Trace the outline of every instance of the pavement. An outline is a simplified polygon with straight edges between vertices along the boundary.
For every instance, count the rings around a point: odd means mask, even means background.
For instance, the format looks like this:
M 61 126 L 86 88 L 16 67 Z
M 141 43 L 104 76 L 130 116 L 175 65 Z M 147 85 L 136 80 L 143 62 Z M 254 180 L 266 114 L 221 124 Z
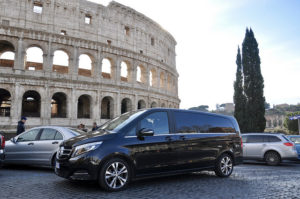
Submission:
M 75 198 L 132 199 L 136 198 L 141 199 L 175 199 L 179 198 L 190 199 L 197 199 L 201 198 L 206 199 L 231 199 L 235 198 L 240 199 L 248 198 L 262 199 L 266 198 L 277 199 L 283 198 L 292 199 L 300 199 L 300 163 L 284 163 L 279 166 L 268 166 L 263 163 L 248 163 L 242 165 L 236 166 L 232 174 L 229 178 L 220 178 L 215 176 L 213 172 L 207 172 L 207 171 L 196 173 L 166 177 L 156 178 L 132 182 L 126 190 L 112 193 L 106 192 L 99 187 L 96 182 L 82 181 L 70 181 L 59 177 L 55 175 L 53 170 L 45 168 L 40 168 L 20 166 L 13 166 L 5 167 L 0 169 L 0 198 L 11 199 L 16 199 L 20 198 L 24 199 L 31 198 L 37 199 L 58 198 L 62 199 Z

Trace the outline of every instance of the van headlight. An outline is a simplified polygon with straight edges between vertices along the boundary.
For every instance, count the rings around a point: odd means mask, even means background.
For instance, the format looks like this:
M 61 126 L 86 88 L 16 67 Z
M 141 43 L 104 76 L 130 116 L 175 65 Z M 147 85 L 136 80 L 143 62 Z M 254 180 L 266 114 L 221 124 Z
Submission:
M 74 157 L 88 152 L 96 149 L 102 144 L 102 140 L 101 142 L 97 142 L 89 143 L 77 146 L 76 146 L 72 155 L 72 157 Z

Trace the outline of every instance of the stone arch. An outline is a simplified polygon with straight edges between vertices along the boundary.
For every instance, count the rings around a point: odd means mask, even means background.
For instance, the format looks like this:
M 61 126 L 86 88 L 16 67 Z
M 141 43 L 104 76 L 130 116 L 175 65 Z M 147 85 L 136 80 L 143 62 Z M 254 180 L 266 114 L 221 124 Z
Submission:
M 109 96 L 106 96 L 102 99 L 101 104 L 101 119 L 112 119 L 114 114 L 114 102 L 113 98 Z
M 113 62 L 111 58 L 107 57 L 106 57 L 102 59 L 102 69 L 101 73 L 103 78 L 110 79 L 112 78 L 113 74 Z
M 142 109 L 146 108 L 146 102 L 145 101 L 141 99 L 141 100 L 138 101 L 138 104 L 137 109 Z
M 67 95 L 65 93 L 61 92 L 57 92 L 53 94 L 51 101 L 51 117 L 54 118 L 66 118 L 67 116 Z
M 161 72 L 160 75 L 160 88 L 164 88 L 165 86 L 165 76 L 163 72 Z
M 22 116 L 31 117 L 40 117 L 41 107 L 41 98 L 40 94 L 36 91 L 32 90 L 28 90 L 23 94 L 22 103 Z
M 121 77 L 121 81 L 130 82 L 131 80 L 131 66 L 129 62 L 127 61 L 122 61 L 120 65 L 120 69 L 121 73 L 120 72 Z
M 149 82 L 150 86 L 155 87 L 157 87 L 157 73 L 155 69 L 153 67 L 150 71 L 149 78 Z
M 145 66 L 144 66 L 141 64 L 140 63 L 137 67 L 136 81 L 142 83 L 144 83 L 145 85 L 146 81 L 146 70 Z
M 154 108 L 158 107 L 158 106 L 157 102 L 153 101 L 151 104 L 150 108 Z
M 121 102 L 121 114 L 131 111 L 132 111 L 132 103 L 130 99 L 128 98 L 123 98 Z
M 168 74 L 167 83 L 167 90 L 170 91 L 172 90 L 172 78 L 170 74 Z
M 10 42 L 5 40 L 1 40 L 0 43 L 0 67 L 6 67 L 13 68 L 14 64 L 15 56 L 15 49 L 14 45 Z
M 94 66 L 94 62 L 93 64 L 94 57 L 87 53 L 83 53 L 79 55 L 78 60 L 79 58 L 78 71 L 78 75 L 89 77 L 93 76 L 92 75 L 92 73 Z
M 54 51 L 53 56 L 53 69 L 51 69 L 55 72 L 66 74 L 69 72 L 69 55 L 65 50 L 61 49 L 58 49 Z
M 11 105 L 11 95 L 9 91 L 5 89 L 1 88 L 0 89 L 0 116 L 5 117 L 10 117 Z
M 31 45 L 26 49 L 25 53 L 26 52 L 24 57 L 25 65 L 25 69 L 27 70 L 31 70 L 35 71 L 36 70 L 43 70 L 43 61 L 44 52 L 42 48 L 38 45 Z
M 90 95 L 82 94 L 84 95 L 82 95 L 78 98 L 77 109 L 77 118 L 91 118 L 91 102 L 92 100 Z

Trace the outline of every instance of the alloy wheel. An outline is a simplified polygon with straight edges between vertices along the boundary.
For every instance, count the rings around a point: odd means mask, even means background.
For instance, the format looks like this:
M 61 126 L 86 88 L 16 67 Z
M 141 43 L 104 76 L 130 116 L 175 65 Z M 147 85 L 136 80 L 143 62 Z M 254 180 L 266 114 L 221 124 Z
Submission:
M 119 189 L 121 188 L 127 183 L 128 179 L 128 170 L 125 164 L 124 164 L 120 162 L 112 162 L 107 168 L 105 172 L 105 181 L 107 185 L 108 186 L 112 189 Z

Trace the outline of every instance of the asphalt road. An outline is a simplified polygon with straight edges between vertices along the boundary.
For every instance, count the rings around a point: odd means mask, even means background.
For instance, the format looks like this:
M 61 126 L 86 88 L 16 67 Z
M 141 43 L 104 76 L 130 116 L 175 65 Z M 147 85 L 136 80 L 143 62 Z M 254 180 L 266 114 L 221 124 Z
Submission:
M 167 177 L 142 180 L 131 183 L 127 189 L 123 191 L 114 193 L 109 193 L 102 190 L 96 183 L 83 181 L 73 182 L 56 176 L 51 169 L 19 166 L 0 168 L 0 199 L 21 198 L 32 198 L 36 199 L 40 198 L 44 199 L 49 198 L 83 198 L 132 199 L 136 198 L 141 199 L 157 199 L 182 198 L 186 199 L 193 198 L 204 198 L 229 199 L 236 198 L 240 199 L 245 198 L 270 198 L 274 199 L 285 198 L 291 199 L 296 198 L 300 198 L 300 163 L 285 163 L 279 166 L 268 166 L 262 163 L 249 163 L 235 167 L 233 174 L 228 178 L 220 178 L 215 176 L 213 172 L 203 172 Z

